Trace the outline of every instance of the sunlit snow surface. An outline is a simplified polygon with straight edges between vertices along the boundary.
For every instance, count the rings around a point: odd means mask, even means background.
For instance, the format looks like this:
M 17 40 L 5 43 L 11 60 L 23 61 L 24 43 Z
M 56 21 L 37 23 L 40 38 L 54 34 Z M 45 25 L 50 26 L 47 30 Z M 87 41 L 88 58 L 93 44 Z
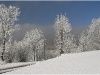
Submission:
M 89 52 L 78 53 L 72 54 L 64 54 L 56 58 L 51 59 L 44 61 L 38 62 L 34 65 L 29 66 L 18 69 L 14 71 L 8 72 L 5 74 L 100 74 L 100 51 L 93 51 Z

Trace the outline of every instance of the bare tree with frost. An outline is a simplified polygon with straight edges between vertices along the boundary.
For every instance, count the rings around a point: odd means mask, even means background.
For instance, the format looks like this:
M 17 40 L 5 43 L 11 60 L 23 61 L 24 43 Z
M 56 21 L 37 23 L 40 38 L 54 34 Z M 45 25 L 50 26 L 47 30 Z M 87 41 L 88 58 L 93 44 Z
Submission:
M 79 50 L 80 50 L 83 52 L 87 50 L 86 48 L 87 46 L 87 40 L 88 42 L 87 37 L 84 31 L 83 31 L 81 35 L 79 37 Z M 82 49 L 80 49 L 80 48 L 81 48 Z
M 40 60 L 46 60 L 46 54 L 44 53 L 46 53 L 45 49 L 46 43 L 45 42 L 45 38 L 43 37 L 36 45 L 36 57 L 37 61 Z
M 69 23 L 69 19 L 65 16 L 67 15 L 64 15 L 60 14 L 62 15 L 57 15 L 57 18 L 55 20 L 55 24 L 54 26 L 56 33 L 55 37 L 56 35 L 55 41 L 55 45 L 58 50 L 60 50 L 60 54 L 64 53 L 65 46 L 66 47 L 69 43 L 68 44 L 69 40 L 68 42 L 67 39 L 69 36 L 68 35 L 71 30 L 71 24 Z M 66 41 L 66 42 L 65 43 L 65 41 Z
M 7 62 L 22 62 L 31 61 L 35 60 L 33 61 L 41 60 L 45 59 L 45 39 L 41 30 L 35 29 L 30 30 L 32 31 L 27 31 L 24 38 L 20 41 L 17 42 L 16 40 L 13 44 L 13 45 L 8 53 L 8 56 L 10 57 L 6 58 Z
M 91 44 L 92 49 L 90 50 L 96 49 L 96 50 L 100 49 L 100 18 L 96 19 L 94 19 L 93 18 L 92 23 L 89 27 L 88 32 L 88 36 L 87 36 L 91 42 L 88 44 Z
M 64 45 L 63 43 L 63 51 L 64 49 L 66 53 L 72 53 L 73 51 L 71 50 L 77 47 L 76 42 L 76 38 L 75 40 L 74 35 L 70 34 L 68 34 L 64 37 L 66 38 L 63 40 Z M 75 52 L 75 51 L 74 50 L 74 52 Z
M 19 46 L 18 45 L 18 41 L 17 43 L 16 41 L 11 43 L 7 42 L 6 45 L 6 51 L 7 49 L 6 54 L 7 57 L 4 58 L 7 63 L 10 63 L 15 62 L 16 59 L 14 58 L 16 57 Z
M 35 61 L 37 60 L 37 53 L 38 51 L 45 51 L 44 46 L 46 45 L 44 43 L 45 42 L 45 39 L 41 30 L 38 30 L 38 29 L 33 29 L 33 30 L 26 32 L 24 39 L 23 40 L 29 44 L 29 49 L 30 49 L 30 51 L 32 51 L 32 52 L 30 52 L 30 57 L 32 57 L 31 59 L 33 59 Z M 34 55 L 34 56 L 33 56 Z M 33 58 L 34 57 L 34 58 Z
M 26 42 L 22 40 L 14 43 L 15 44 L 14 47 L 15 51 L 16 49 L 15 53 L 16 51 L 15 60 L 16 58 L 15 62 L 17 60 L 19 62 L 26 62 L 28 59 L 29 46 L 30 45 Z
M 8 40 L 8 38 L 10 42 L 12 39 L 12 38 L 11 34 L 15 31 L 19 29 L 19 25 L 15 25 L 15 21 L 19 20 L 18 19 L 17 16 L 19 16 L 20 12 L 19 13 L 19 8 L 14 6 L 11 6 L 7 7 L 3 4 L 0 4 L 0 37 L 3 41 L 2 46 L 2 53 L 1 58 L 3 62 L 4 60 L 4 54 L 6 47 L 6 43 Z
M 94 50 L 94 47 L 95 45 L 94 42 L 96 42 L 94 41 L 96 39 L 92 35 L 91 36 L 89 30 L 87 30 L 86 32 L 83 31 L 82 34 L 80 35 L 80 37 L 79 37 L 79 47 L 81 47 L 79 48 L 82 52 L 85 52 L 85 51 L 91 51 L 91 50 Z M 81 48 L 81 49 L 80 48 Z
M 96 19 L 93 19 L 91 25 L 90 24 L 88 31 L 87 29 L 86 33 L 83 32 L 80 36 L 79 40 L 79 44 L 83 46 L 83 50 L 81 51 L 87 51 L 96 50 L 100 49 L 100 18 Z

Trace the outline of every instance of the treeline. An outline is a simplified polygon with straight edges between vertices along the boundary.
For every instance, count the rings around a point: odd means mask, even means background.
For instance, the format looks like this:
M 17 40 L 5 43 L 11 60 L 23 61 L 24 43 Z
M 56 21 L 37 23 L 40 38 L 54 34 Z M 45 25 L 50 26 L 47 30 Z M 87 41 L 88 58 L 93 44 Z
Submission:
M 1 60 L 6 62 L 8 63 L 15 62 L 19 62 L 36 61 L 48 60 L 47 59 L 53 58 L 64 53 L 73 53 L 89 51 L 95 50 L 99 50 L 100 48 L 100 18 L 98 19 L 93 19 L 91 24 L 87 30 L 80 34 L 78 38 L 77 37 L 78 43 L 79 44 L 76 44 L 77 42 L 73 35 L 71 33 L 72 28 L 68 18 L 67 19 L 66 14 L 61 14 L 56 17 L 54 26 L 55 30 L 55 38 L 54 42 L 56 47 L 56 51 L 46 50 L 46 40 L 44 36 L 42 31 L 39 29 L 35 28 L 31 30 L 26 32 L 24 37 L 21 41 L 13 40 L 11 39 L 13 38 L 12 33 L 19 30 L 20 28 L 21 30 L 20 25 L 14 23 L 18 20 L 18 16 L 20 15 L 20 11 L 18 7 L 12 6 L 7 7 L 3 4 L 0 4 L 0 38 L 2 39 L 1 50 Z

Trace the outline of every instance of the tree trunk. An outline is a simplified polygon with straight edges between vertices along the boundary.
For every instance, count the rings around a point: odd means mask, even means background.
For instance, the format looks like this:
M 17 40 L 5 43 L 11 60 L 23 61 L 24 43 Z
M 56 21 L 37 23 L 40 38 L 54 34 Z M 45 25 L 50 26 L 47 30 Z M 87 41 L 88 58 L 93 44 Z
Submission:
M 63 45 L 63 31 L 62 29 L 60 34 L 61 36 L 61 44 L 60 55 L 64 53 L 63 49 L 62 51 Z
M 35 45 L 33 49 L 34 53 L 34 61 L 36 61 L 36 56 Z
M 44 60 L 46 60 L 45 55 L 45 40 L 44 43 Z
M 4 57 L 5 47 L 6 38 L 5 37 L 5 32 L 4 30 L 4 34 L 3 38 L 4 36 L 3 41 L 3 47 L 2 56 L 1 57 L 2 61 L 4 61 Z
M 86 51 L 85 44 L 83 44 L 83 52 L 85 52 Z

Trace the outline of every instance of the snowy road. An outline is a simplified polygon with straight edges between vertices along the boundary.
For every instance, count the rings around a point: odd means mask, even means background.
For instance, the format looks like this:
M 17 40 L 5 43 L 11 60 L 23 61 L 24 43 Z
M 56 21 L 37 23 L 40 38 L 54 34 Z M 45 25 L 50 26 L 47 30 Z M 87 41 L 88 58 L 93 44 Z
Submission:
M 12 71 L 21 67 L 23 67 L 35 64 L 35 62 L 31 62 L 29 63 L 25 63 L 19 64 L 15 63 L 17 64 L 10 66 L 5 66 L 1 68 L 0 69 L 0 74 Z

